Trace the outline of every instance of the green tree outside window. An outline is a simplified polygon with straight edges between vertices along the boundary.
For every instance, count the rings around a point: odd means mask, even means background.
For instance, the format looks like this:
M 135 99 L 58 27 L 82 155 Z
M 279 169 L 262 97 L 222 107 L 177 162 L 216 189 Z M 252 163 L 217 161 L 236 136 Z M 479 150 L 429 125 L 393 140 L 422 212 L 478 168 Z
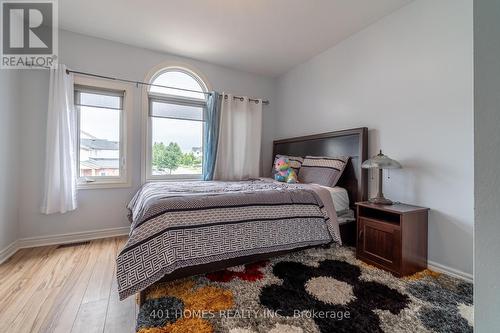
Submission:
M 154 143 L 153 148 L 153 157 L 152 164 L 156 169 L 161 171 L 168 170 L 170 174 L 178 168 L 181 164 L 184 155 L 180 147 L 177 143 L 171 142 L 166 146 L 162 143 Z

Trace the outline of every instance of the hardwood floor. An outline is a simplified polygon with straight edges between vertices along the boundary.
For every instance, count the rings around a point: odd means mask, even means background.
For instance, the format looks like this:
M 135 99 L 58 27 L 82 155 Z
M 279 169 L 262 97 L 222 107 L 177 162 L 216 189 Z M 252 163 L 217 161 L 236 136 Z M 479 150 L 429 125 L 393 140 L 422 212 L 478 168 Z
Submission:
M 134 332 L 135 320 L 138 311 L 134 296 L 119 302 L 115 274 L 116 265 L 115 261 L 116 255 L 126 241 L 126 237 L 119 237 L 92 241 L 87 244 L 72 246 L 50 246 L 20 250 L 6 262 L 0 265 L 0 332 L 13 332 L 17 333 L 30 332 L 80 332 L 91 333 L 95 332 L 118 333 Z

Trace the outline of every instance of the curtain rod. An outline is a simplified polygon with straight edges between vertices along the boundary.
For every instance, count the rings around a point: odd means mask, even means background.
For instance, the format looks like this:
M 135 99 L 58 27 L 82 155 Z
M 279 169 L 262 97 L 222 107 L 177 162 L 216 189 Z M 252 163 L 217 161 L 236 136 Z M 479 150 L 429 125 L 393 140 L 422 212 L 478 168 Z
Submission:
M 118 81 L 135 84 L 136 86 L 141 85 L 157 87 L 184 91 L 197 93 L 201 93 L 207 95 L 211 95 L 211 92 L 207 92 L 175 87 L 161 85 L 137 81 L 130 80 L 107 76 L 91 73 L 77 71 L 66 69 L 66 73 L 69 74 L 71 73 L 76 74 L 95 77 L 109 80 Z M 233 96 L 234 99 L 240 99 L 242 102 L 245 98 L 241 96 Z M 269 100 L 261 100 L 264 105 L 269 105 Z M 257 103 L 260 101 L 257 99 L 249 98 L 249 100 Z M 227 98 L 227 95 L 224 97 Z

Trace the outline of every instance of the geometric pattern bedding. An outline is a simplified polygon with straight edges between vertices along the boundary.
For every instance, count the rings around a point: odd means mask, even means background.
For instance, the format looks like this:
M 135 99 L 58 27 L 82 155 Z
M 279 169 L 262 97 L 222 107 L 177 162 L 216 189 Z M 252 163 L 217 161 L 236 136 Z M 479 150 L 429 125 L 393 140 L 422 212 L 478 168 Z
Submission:
M 134 197 L 129 205 L 132 223 L 129 239 L 117 258 L 117 272 L 118 288 L 120 299 L 124 299 L 149 286 L 176 269 L 250 255 L 279 251 L 340 241 L 335 211 L 329 195 L 326 191 L 315 185 L 282 183 L 264 179 L 234 182 L 200 182 L 148 183 L 143 186 Z

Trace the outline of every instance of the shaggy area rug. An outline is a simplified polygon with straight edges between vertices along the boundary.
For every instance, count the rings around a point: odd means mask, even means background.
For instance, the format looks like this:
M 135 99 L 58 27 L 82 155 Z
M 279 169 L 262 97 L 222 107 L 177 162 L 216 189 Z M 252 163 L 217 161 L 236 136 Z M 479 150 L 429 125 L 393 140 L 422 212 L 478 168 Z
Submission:
M 451 277 L 426 270 L 409 277 L 397 278 L 389 273 L 356 260 L 353 248 L 333 246 L 329 248 L 314 248 L 261 262 L 232 268 L 222 271 L 154 285 L 147 289 L 147 300 L 141 307 L 137 321 L 137 332 L 144 333 L 277 333 L 386 332 L 473 332 L 472 285 Z

